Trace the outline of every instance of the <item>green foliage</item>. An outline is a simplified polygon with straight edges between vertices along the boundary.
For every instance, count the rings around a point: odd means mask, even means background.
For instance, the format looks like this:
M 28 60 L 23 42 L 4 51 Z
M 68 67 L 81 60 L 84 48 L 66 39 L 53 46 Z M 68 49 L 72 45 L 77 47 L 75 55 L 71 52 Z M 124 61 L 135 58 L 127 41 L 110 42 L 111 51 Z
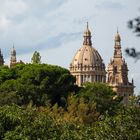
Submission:
M 12 78 L 12 74 L 13 75 L 11 71 L 9 71 L 9 68 L 5 66 L 1 66 L 3 67 L 0 67 L 0 84 L 4 82 L 4 81 L 9 79 Z
M 81 124 L 77 125 L 70 123 L 66 123 L 60 120 L 56 120 L 51 117 L 50 117 L 42 112 L 37 111 L 35 108 L 25 108 L 13 105 L 11 106 L 6 106 L 0 107 L 0 139 L 9 140 L 34 140 L 38 139 L 45 140 L 47 139 L 54 140 L 62 139 L 60 140 L 90 140 L 93 135 L 90 133 L 94 130 L 93 129 L 88 127 Z
M 86 83 L 83 87 L 77 88 L 74 83 L 76 79 L 71 75 L 69 71 L 61 67 L 44 64 L 25 64 L 27 65 L 20 64 L 12 68 L 4 67 L 0 67 L 0 139 L 5 140 L 65 140 L 125 140 L 138 140 L 140 136 L 140 119 L 139 96 L 130 98 L 130 102 L 129 106 L 124 106 L 120 104 L 121 98 L 116 96 L 116 92 L 115 94 L 110 87 L 105 84 L 97 83 Z
M 115 94 L 110 87 L 104 84 L 98 83 L 88 83 L 84 85 L 84 87 L 76 94 L 70 94 L 67 100 L 67 107 L 63 108 L 65 109 L 59 107 L 57 104 L 53 107 L 52 108 L 53 114 L 55 114 L 54 116 L 57 120 L 59 117 L 59 119 L 63 118 L 66 122 L 76 123 L 75 124 L 79 123 L 86 124 L 93 124 L 97 121 L 104 118 L 106 115 L 110 115 L 112 116 L 116 114 L 116 112 L 120 105 L 120 99 L 115 99 L 112 97 L 116 96 L 116 92 Z
M 96 123 L 95 128 L 94 135 L 96 140 L 117 140 L 138 140 L 140 137 L 140 109 L 134 106 L 129 106 L 131 107 L 124 107 L 120 108 L 120 110 L 116 113 L 118 114 L 112 117 L 108 116 L 107 115 L 105 119 Z
M 8 92 L 2 93 L 0 95 L 0 106 L 5 105 L 5 104 L 9 105 L 13 103 L 18 103 L 18 98 L 16 94 L 16 92 L 12 91 L 13 92 L 10 92 L 6 93 Z
M 41 62 L 41 57 L 39 52 L 35 51 L 33 55 L 31 60 L 32 62 L 32 64 L 40 64 Z
M 96 110 L 102 114 L 103 113 L 109 113 L 114 114 L 112 113 L 116 110 L 115 109 L 119 104 L 121 100 L 121 98 L 120 100 L 118 96 L 116 99 L 113 99 L 114 96 L 116 96 L 116 94 L 108 85 L 100 83 L 86 83 L 83 88 L 77 96 L 77 99 L 82 98 L 83 98 L 85 103 L 90 104 L 96 104 Z
M 91 124 L 95 122 L 98 118 L 100 114 L 101 113 L 97 112 L 96 107 L 96 103 L 90 104 L 86 103 L 83 98 L 79 98 L 78 100 L 75 96 L 69 96 L 67 103 L 67 108 L 65 112 L 64 111 L 60 117 L 61 118 L 63 117 L 63 119 L 67 122 L 71 122 L 76 124 L 80 123 L 85 124 Z M 59 116 L 55 115 L 57 116 L 58 119 L 59 117 Z
M 77 121 L 77 123 L 70 121 L 66 121 L 63 117 L 65 111 L 61 108 L 59 108 L 56 104 L 53 108 L 48 106 L 44 107 L 36 108 L 29 106 L 26 108 L 15 105 L 7 106 L 8 105 L 0 107 L 0 139 L 5 140 L 34 140 L 39 139 L 44 140 L 48 139 L 53 140 L 59 140 L 57 139 L 66 140 L 117 140 L 138 140 L 140 136 L 140 109 L 134 106 L 126 107 L 123 106 L 119 108 L 115 115 L 113 116 L 106 115 L 103 120 L 97 120 L 96 122 L 92 123 L 82 123 Z M 60 115 L 60 117 L 57 116 Z
M 57 102 L 60 106 L 62 101 L 61 102 L 62 97 L 66 99 L 68 95 L 69 92 L 74 91 L 75 87 L 74 83 L 75 79 L 70 73 L 69 71 L 63 68 L 56 66 L 49 65 L 45 64 L 29 64 L 23 65 L 25 64 L 20 64 L 10 69 L 8 68 L 1 68 L 0 71 L 0 82 L 1 80 L 0 87 L 0 94 L 5 94 L 5 95 L 11 92 L 15 92 L 19 100 L 18 103 L 25 104 L 25 105 L 29 103 L 31 100 L 33 103 L 33 105 L 38 105 L 36 106 L 44 105 L 48 103 L 54 104 Z

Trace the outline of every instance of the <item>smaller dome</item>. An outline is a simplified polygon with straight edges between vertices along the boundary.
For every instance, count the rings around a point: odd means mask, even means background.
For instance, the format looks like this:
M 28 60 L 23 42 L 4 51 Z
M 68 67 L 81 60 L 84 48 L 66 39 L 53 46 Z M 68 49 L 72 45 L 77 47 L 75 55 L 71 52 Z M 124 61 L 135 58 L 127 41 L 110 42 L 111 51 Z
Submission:
M 117 34 L 115 36 L 115 41 L 119 41 L 120 43 L 121 39 L 121 38 L 117 30 Z

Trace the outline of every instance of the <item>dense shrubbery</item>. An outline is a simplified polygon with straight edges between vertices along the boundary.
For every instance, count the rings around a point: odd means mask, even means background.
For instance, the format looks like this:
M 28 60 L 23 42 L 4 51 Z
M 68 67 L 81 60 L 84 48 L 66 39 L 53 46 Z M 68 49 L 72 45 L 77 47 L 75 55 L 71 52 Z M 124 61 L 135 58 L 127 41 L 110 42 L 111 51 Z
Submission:
M 61 110 L 57 108 L 57 116 L 60 115 L 60 117 L 56 118 L 56 110 L 50 109 L 48 107 L 43 109 L 30 107 L 25 108 L 14 105 L 9 106 L 5 105 L 5 106 L 0 107 L 0 139 L 9 140 L 34 140 L 38 139 L 47 140 L 47 139 L 54 140 L 59 140 L 57 139 L 64 140 L 108 140 L 138 140 L 140 136 L 140 111 L 139 109 L 134 107 L 124 108 L 122 110 L 118 110 L 116 115 L 114 116 L 107 116 L 109 115 L 104 116 L 104 118 L 96 120 L 94 123 L 94 121 L 89 124 L 90 123 L 81 123 L 78 119 L 74 122 L 70 121 L 64 119 L 63 116 L 66 112 L 65 113 Z M 68 113 L 67 116 L 69 115 Z
M 65 140 L 77 140 L 83 138 L 81 139 L 89 140 L 90 137 L 91 137 L 90 130 L 91 132 L 94 131 L 89 129 L 92 129 L 88 127 L 81 124 L 77 125 L 73 123 L 65 123 L 64 121 L 60 120 L 55 120 L 51 117 L 40 111 L 38 111 L 34 108 L 25 108 L 13 105 L 11 106 L 6 106 L 0 107 L 0 123 L 1 125 L 0 130 L 0 134 L 1 138 L 10 140 L 25 139 L 33 140 L 40 139 L 45 140 L 49 139 L 58 140 L 58 139 Z M 88 136 L 90 136 L 89 139 Z M 86 131 L 88 132 L 83 132 Z
M 35 65 L 29 64 L 25 65 L 18 65 L 10 69 L 7 67 L 0 67 L 0 72 L 0 139 L 7 140 L 35 140 L 39 139 L 44 140 L 90 140 L 128 140 L 126 139 L 134 140 L 138 140 L 140 136 L 140 108 L 135 105 L 139 103 L 139 96 L 130 98 L 130 106 L 124 106 L 120 104 L 121 98 L 119 97 L 114 98 L 115 94 L 110 87 L 105 84 L 97 83 L 86 83 L 82 88 L 78 88 L 74 83 L 75 79 L 72 75 L 70 75 L 69 71 L 60 67 L 43 64 L 37 64 Z

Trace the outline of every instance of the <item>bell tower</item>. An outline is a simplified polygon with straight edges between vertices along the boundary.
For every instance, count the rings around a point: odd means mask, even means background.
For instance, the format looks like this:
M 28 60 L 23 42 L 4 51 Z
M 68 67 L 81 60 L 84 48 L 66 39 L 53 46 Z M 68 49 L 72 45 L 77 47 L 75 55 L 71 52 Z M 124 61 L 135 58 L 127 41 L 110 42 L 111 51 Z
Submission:
M 128 97 L 132 95 L 133 95 L 134 89 L 133 81 L 131 84 L 128 80 L 128 69 L 127 64 L 122 56 L 121 47 L 121 38 L 119 33 L 117 29 L 117 34 L 115 36 L 114 54 L 113 57 L 110 61 L 109 65 L 108 66 L 107 75 L 108 79 L 107 77 L 107 83 L 112 87 L 114 91 L 116 91 L 119 96 L 123 96 L 123 103 L 126 104 L 128 103 Z

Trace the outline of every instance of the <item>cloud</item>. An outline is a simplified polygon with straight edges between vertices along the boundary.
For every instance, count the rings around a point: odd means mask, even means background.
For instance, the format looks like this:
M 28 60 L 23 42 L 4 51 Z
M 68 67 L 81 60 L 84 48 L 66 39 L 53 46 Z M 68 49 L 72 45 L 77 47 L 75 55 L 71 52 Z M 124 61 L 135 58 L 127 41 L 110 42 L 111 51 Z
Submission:
M 67 43 L 65 42 L 70 42 L 76 39 L 80 39 L 79 38 L 81 34 L 81 32 L 75 32 L 73 33 L 61 33 L 54 37 L 47 40 L 48 44 L 47 43 L 49 49 L 50 48 L 54 48 L 62 46 L 60 45 Z
M 126 6 L 120 3 L 121 2 L 109 1 L 104 1 L 100 3 L 95 5 L 96 8 L 106 10 L 110 10 L 108 11 L 113 10 L 118 10 L 116 11 L 123 10 L 125 7 Z
M 9 51 L 10 47 L 12 47 L 13 42 L 14 42 L 17 48 L 24 52 L 28 51 L 33 50 L 34 46 L 37 46 L 37 44 L 41 44 L 41 42 L 46 42 L 47 38 L 53 38 L 53 36 L 57 35 L 57 33 L 53 34 L 54 30 L 51 30 L 50 26 L 54 26 L 55 25 L 51 25 L 50 19 L 51 18 L 46 16 L 46 12 L 47 14 L 53 10 L 55 10 L 65 3 L 68 0 L 59 0 L 53 4 L 51 0 L 42 0 L 42 2 L 38 1 L 35 2 L 31 0 L 30 1 L 26 0 L 16 0 L 8 1 L 10 0 L 5 0 L 0 6 L 0 28 L 1 48 L 4 49 L 4 53 L 5 52 Z M 6 56 L 7 58 L 7 54 L 6 52 Z
M 21 14 L 26 11 L 28 7 L 24 1 L 22 0 L 13 0 L 11 1 L 7 0 L 3 0 L 5 1 L 1 1 L 0 10 L 0 15 L 8 16 L 12 16 L 16 15 Z
M 75 40 L 75 39 L 79 40 L 79 36 L 80 37 L 82 33 L 80 32 L 68 33 L 63 33 L 65 32 L 61 33 L 55 36 L 51 37 L 47 39 L 43 42 L 38 43 L 37 45 L 37 43 L 33 46 L 35 47 L 29 46 L 28 45 L 28 50 L 26 45 L 26 49 L 24 49 L 24 45 L 22 46 L 21 47 L 19 51 L 18 49 L 18 55 L 21 55 L 27 53 L 31 53 L 35 51 L 40 51 L 45 49 L 46 50 L 52 49 L 55 48 L 60 48 L 63 44 L 68 43 Z
M 8 27 L 11 23 L 6 17 L 2 16 L 0 18 L 0 29 L 3 30 L 3 29 Z
M 6 23 L 11 23 L 12 25 L 12 21 L 10 19 L 11 17 L 16 16 L 23 15 L 21 14 L 25 13 L 28 8 L 28 6 L 21 0 L 17 0 L 19 1 L 15 0 L 9 1 L 10 0 L 5 0 L 1 3 L 0 8 L 0 19 L 1 19 L 0 23 L 0 27 L 5 28 L 3 27 L 7 28 L 8 26 L 6 25 L 11 25 Z M 5 23 L 5 27 L 4 25 Z

